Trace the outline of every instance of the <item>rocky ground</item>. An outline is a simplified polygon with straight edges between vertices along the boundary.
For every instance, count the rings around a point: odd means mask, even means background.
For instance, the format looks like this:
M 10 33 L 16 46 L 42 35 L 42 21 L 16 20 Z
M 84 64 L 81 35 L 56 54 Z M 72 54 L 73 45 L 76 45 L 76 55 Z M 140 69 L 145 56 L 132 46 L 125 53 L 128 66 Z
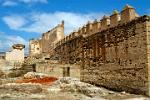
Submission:
M 102 87 L 97 87 L 88 83 L 80 82 L 80 80 L 76 78 L 66 77 L 65 78 L 61 77 L 56 80 L 56 79 L 50 82 L 52 83 L 43 84 L 42 82 L 38 83 L 36 82 L 40 82 L 35 80 L 36 83 L 30 81 L 23 83 L 23 81 L 22 81 L 19 83 L 16 81 L 21 80 L 32 80 L 29 78 L 33 78 L 37 80 L 41 80 L 45 77 L 49 77 L 48 76 L 44 74 L 40 74 L 34 73 L 34 74 L 30 72 L 23 76 L 25 77 L 15 78 L 11 78 L 7 79 L 7 81 L 3 79 L 3 81 L 1 78 L 0 93 L 0 100 L 150 100 L 150 98 L 146 97 L 146 96 L 130 94 L 125 92 L 116 92 L 108 90 Z
M 116 92 L 108 90 L 102 87 L 97 87 L 88 83 L 80 82 L 79 78 L 65 77 L 50 77 L 53 75 L 49 74 L 45 74 L 41 73 L 28 72 L 27 74 L 23 74 L 27 71 L 23 69 L 13 70 L 11 69 L 14 67 L 10 66 L 6 68 L 6 64 L 1 62 L 0 65 L 1 65 L 0 70 L 0 100 L 150 100 L 150 98 L 146 97 L 146 96 L 130 94 L 122 91 L 123 92 Z M 58 71 L 53 70 L 57 73 L 56 71 Z

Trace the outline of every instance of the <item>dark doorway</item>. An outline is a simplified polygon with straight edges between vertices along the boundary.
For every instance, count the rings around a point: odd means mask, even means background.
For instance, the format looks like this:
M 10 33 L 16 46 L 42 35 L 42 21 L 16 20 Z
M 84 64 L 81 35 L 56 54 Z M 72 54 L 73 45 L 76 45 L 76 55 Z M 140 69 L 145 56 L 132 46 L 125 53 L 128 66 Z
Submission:
M 34 72 L 36 72 L 36 64 L 32 64 L 33 73 Z
M 70 67 L 64 67 L 63 70 L 63 77 L 70 77 Z

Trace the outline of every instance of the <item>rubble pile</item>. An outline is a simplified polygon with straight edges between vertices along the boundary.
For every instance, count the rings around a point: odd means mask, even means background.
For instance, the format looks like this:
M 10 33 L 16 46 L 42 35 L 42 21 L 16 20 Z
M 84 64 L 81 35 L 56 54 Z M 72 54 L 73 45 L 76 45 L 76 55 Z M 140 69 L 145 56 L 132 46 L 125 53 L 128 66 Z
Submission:
M 0 100 L 2 99 L 5 100 L 31 100 L 35 99 L 40 100 L 131 100 L 135 98 L 143 98 L 140 100 L 150 100 L 145 97 L 129 94 L 125 92 L 114 92 L 101 87 L 97 87 L 88 83 L 80 82 L 80 80 L 76 78 L 66 77 L 60 78 L 58 79 L 54 77 L 44 77 L 42 78 L 37 78 L 27 79 L 21 78 L 16 81 L 18 83 L 9 83 L 0 85 Z
M 26 79 L 39 78 L 49 77 L 48 76 L 47 74 L 46 74 L 34 72 L 29 72 L 25 74 L 24 77 Z
M 80 80 L 75 78 L 65 77 L 66 78 L 61 78 L 55 82 L 53 86 L 58 87 L 56 88 L 60 88 L 60 92 L 61 91 L 66 92 L 68 91 L 73 92 L 79 92 L 86 95 L 91 97 L 96 96 L 100 96 L 98 95 L 105 96 L 111 94 L 115 94 L 115 92 L 106 90 L 107 89 L 97 87 L 93 85 L 87 83 L 81 82 L 80 81 Z M 59 90 L 59 89 L 57 89 L 55 90 Z
M 70 77 L 62 77 L 64 78 L 60 78 L 56 81 L 55 81 L 53 85 L 48 88 L 48 91 L 53 93 L 62 93 L 60 92 L 67 93 L 76 94 L 76 93 L 81 95 L 82 94 L 86 96 L 85 98 L 81 99 L 78 100 L 137 100 L 134 98 L 143 98 L 140 100 L 149 100 L 149 99 L 143 96 L 139 95 L 135 95 L 124 92 L 125 91 L 120 92 L 116 92 L 114 91 L 108 90 L 102 87 L 98 87 L 90 84 L 88 83 L 81 82 L 79 79 Z

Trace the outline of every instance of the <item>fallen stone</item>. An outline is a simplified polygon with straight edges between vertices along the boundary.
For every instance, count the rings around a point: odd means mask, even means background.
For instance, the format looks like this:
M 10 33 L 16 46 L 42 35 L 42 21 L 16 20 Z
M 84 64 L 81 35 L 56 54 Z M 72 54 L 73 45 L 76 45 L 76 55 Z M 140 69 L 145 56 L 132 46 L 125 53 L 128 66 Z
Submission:
M 33 72 L 29 72 L 25 74 L 24 77 L 25 79 L 29 79 L 38 78 L 48 77 L 48 75 L 46 74 Z
M 33 72 L 29 72 L 25 74 L 24 77 L 25 79 L 29 79 L 36 78 L 36 74 Z
M 109 95 L 111 92 L 111 94 L 115 94 L 116 93 L 112 91 L 108 91 L 105 89 L 97 87 L 88 83 L 80 82 L 80 80 L 75 78 L 66 77 L 62 77 L 64 78 L 61 78 L 54 83 L 54 85 L 58 85 L 61 87 L 58 87 L 62 90 L 60 91 L 67 92 L 78 92 L 88 96 L 91 97 L 100 96 L 98 95 L 104 96 Z

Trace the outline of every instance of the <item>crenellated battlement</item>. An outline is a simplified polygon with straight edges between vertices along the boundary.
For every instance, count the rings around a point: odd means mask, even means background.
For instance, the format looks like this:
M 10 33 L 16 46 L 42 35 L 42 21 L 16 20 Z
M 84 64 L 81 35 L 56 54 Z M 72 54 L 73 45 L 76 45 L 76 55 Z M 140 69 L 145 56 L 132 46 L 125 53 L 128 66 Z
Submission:
M 59 61 L 65 64 L 78 64 L 80 67 L 80 80 L 88 83 L 106 87 L 114 90 L 121 91 L 125 91 L 130 93 L 141 94 L 145 95 L 150 96 L 150 79 L 149 73 L 150 71 L 150 52 L 149 54 L 150 46 L 150 16 L 146 15 L 137 18 L 136 16 L 128 17 L 122 17 L 123 21 L 120 17 L 121 13 L 120 15 L 117 11 L 114 11 L 112 15 L 109 17 L 104 16 L 101 21 L 96 21 L 87 24 L 85 29 L 88 29 L 89 32 L 82 33 L 83 27 L 76 32 L 76 36 L 74 31 L 71 34 L 64 38 L 66 40 L 62 43 L 59 43 L 55 49 L 55 53 L 59 55 L 60 57 Z M 122 10 L 133 10 L 133 8 L 127 6 Z M 97 27 L 98 23 L 101 23 L 101 27 Z M 132 15 L 131 13 L 128 15 Z M 109 22 L 110 19 L 110 24 Z
M 120 15 L 118 11 L 116 10 L 115 9 L 113 13 L 110 17 L 110 27 L 114 27 L 117 26 L 120 20 Z
M 92 32 L 96 32 L 100 30 L 101 26 L 101 25 L 100 21 L 98 21 L 95 19 L 93 23 L 93 25 Z
M 68 36 L 66 40 L 65 38 L 65 42 L 66 42 L 74 38 L 82 35 L 85 36 L 90 36 L 91 34 L 95 34 L 95 33 L 103 31 L 113 27 L 115 27 L 122 24 L 127 23 L 139 17 L 140 16 L 136 13 L 135 8 L 127 4 L 120 13 L 116 10 L 113 11 L 112 15 L 108 16 L 104 15 L 102 19 L 100 20 L 95 20 L 92 22 L 88 21 L 87 24 L 80 28 L 79 29 L 77 32 L 73 32 L 69 35 L 73 35 L 72 34 L 76 33 L 76 35 L 70 36 L 69 37 L 68 39 Z M 61 45 L 61 43 L 58 44 Z
M 94 85 L 103 86 L 113 90 L 129 92 L 130 93 L 141 94 L 145 95 L 150 96 L 150 58 L 150 52 L 149 54 L 150 46 L 150 16 L 147 15 L 139 17 L 135 10 L 132 6 L 126 5 L 120 13 L 116 10 L 109 16 L 104 16 L 99 20 L 95 20 L 92 22 L 88 22 L 77 30 L 72 32 L 67 36 L 61 38 L 57 37 L 61 34 L 63 34 L 63 28 L 58 28 L 62 31 L 52 30 L 46 33 L 45 35 L 49 35 L 48 37 L 42 38 L 42 42 L 36 45 L 36 43 L 30 47 L 34 47 L 33 50 L 34 53 L 40 53 L 40 45 L 44 50 L 44 55 L 45 53 L 52 54 L 51 58 L 57 58 L 58 62 L 63 65 L 68 65 L 70 66 L 75 65 L 79 65 L 80 69 L 80 80 Z M 48 52 L 45 51 L 47 49 Z
M 56 26 L 52 29 L 42 34 L 44 35 L 49 33 L 52 32 L 56 31 L 59 27 L 65 28 L 64 27 L 64 21 L 61 22 L 61 23 Z
M 138 15 L 135 10 L 135 8 L 134 8 L 131 6 L 130 6 L 127 4 L 123 9 L 121 12 L 121 23 L 129 22 L 130 21 L 136 18 L 137 16 L 138 18 Z
M 86 33 L 91 33 L 93 28 L 93 23 L 89 22 L 86 24 Z M 83 34 L 83 33 L 82 32 L 82 34 Z

